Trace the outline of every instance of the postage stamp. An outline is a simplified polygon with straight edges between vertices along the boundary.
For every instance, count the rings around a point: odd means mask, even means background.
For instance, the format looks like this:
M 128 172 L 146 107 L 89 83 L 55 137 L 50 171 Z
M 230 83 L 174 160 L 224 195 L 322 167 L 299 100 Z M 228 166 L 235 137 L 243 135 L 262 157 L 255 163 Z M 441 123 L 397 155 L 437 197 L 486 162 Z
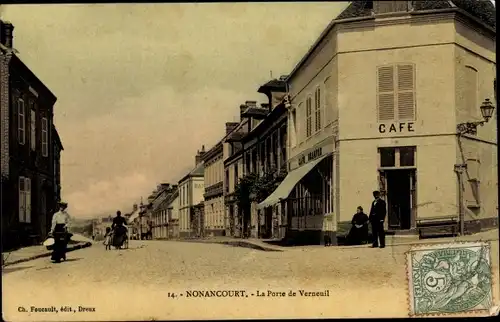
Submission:
M 493 278 L 491 267 L 490 245 L 486 242 L 471 242 L 469 243 L 455 243 L 412 247 L 407 253 L 407 269 L 409 300 L 409 315 L 414 316 L 488 314 L 494 304 L 492 282 Z

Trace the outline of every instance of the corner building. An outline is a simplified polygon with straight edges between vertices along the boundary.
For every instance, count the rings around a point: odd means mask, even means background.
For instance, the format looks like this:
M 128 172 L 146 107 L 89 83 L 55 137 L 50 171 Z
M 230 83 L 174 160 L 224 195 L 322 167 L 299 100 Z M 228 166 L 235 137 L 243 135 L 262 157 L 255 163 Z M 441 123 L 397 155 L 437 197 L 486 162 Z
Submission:
M 388 205 L 386 229 L 395 233 L 416 233 L 419 222 L 439 218 L 458 217 L 460 202 L 463 206 L 466 231 L 470 232 L 497 226 L 498 201 L 496 108 L 493 117 L 473 135 L 457 135 L 457 124 L 482 120 L 480 105 L 487 98 L 494 102 L 494 80 L 496 72 L 495 31 L 496 22 L 494 6 L 488 3 L 477 5 L 476 1 L 361 1 L 352 3 L 326 29 L 288 78 L 292 106 L 289 111 L 289 172 L 311 164 L 290 195 L 314 195 L 315 185 L 307 183 L 307 176 L 313 175 L 313 168 L 332 169 L 321 174 L 321 189 L 317 189 L 315 199 L 290 222 L 290 230 L 297 235 L 307 236 L 310 242 L 318 242 L 324 233 L 338 237 L 347 234 L 356 206 L 362 206 L 368 213 L 371 203 L 373 190 L 380 190 Z M 454 165 L 466 163 L 467 169 L 461 185 L 458 180 Z M 287 205 L 288 213 L 294 208 Z

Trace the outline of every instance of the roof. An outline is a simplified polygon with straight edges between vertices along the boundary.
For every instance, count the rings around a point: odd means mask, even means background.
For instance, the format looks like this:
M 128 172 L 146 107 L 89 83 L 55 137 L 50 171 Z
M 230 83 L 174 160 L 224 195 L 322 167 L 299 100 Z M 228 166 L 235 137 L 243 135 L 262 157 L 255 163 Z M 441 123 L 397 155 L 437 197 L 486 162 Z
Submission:
M 460 12 L 468 14 L 477 19 L 494 32 L 496 28 L 496 8 L 491 1 L 479 0 L 420 0 L 418 1 L 413 1 L 414 7 L 414 11 L 422 11 L 444 9 L 456 10 Z M 288 76 L 287 81 L 289 81 L 306 61 L 313 52 L 334 26 L 339 20 L 368 17 L 372 17 L 372 13 L 373 1 L 364 0 L 358 1 L 351 1 L 349 5 L 335 18 L 331 21 L 319 37 L 299 62 Z
M 182 178 L 179 180 L 179 184 L 180 183 L 186 180 L 187 178 L 192 177 L 203 177 L 204 175 L 204 163 L 199 163 L 197 166 Z
M 413 1 L 414 10 L 418 11 L 439 9 L 458 8 L 468 13 L 494 29 L 496 28 L 496 9 L 494 5 L 491 1 L 479 0 L 420 0 L 418 1 Z M 372 1 L 368 1 L 352 1 L 351 4 L 334 20 L 353 18 L 366 16 L 370 16 L 371 14 Z
M 57 100 L 57 98 L 50 90 L 31 70 L 16 54 L 12 54 L 11 64 L 13 64 L 18 67 L 22 69 L 26 74 L 28 77 L 32 78 L 33 83 L 35 83 L 39 90 L 46 92 L 42 95 L 45 95 L 51 103 L 51 104 L 55 104 Z
M 258 92 L 261 93 L 266 93 L 270 90 L 275 90 L 282 91 L 286 91 L 286 84 L 285 80 L 287 76 L 283 76 L 282 79 L 274 79 L 269 81 L 263 85 L 259 87 Z
M 52 124 L 52 131 L 54 135 L 53 137 L 55 138 L 56 142 L 59 146 L 61 150 L 64 150 L 60 137 L 56 128 L 54 124 Z
M 131 222 L 135 220 L 135 219 L 139 217 L 140 211 L 139 207 L 138 209 L 137 209 L 131 213 L 131 214 L 128 220 L 130 221 L 128 222 Z

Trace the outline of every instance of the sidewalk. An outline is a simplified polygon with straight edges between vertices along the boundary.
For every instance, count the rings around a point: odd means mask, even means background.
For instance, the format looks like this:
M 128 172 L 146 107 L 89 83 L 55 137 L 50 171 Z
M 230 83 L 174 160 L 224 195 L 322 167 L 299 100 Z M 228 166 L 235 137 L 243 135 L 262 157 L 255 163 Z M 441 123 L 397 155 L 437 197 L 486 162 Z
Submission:
M 386 236 L 386 246 L 401 246 L 417 244 L 451 243 L 461 241 L 476 241 L 480 240 L 484 241 L 488 240 L 492 241 L 499 240 L 499 234 L 498 229 L 487 230 L 476 234 L 454 237 L 429 238 L 421 239 L 417 236 L 412 235 L 390 236 Z M 250 248 L 265 251 L 284 251 L 296 249 L 302 249 L 324 247 L 324 245 L 287 246 L 283 246 L 273 245 L 261 239 L 249 238 L 245 239 L 229 237 L 209 237 L 202 239 L 183 239 L 177 240 L 183 242 L 211 243 L 222 244 L 233 246 Z M 331 246 L 337 249 L 367 247 L 366 245 L 360 245 L 358 246 Z
M 25 262 L 33 260 L 38 258 L 51 256 L 52 251 L 47 250 L 46 246 L 40 245 L 25 247 L 10 252 L 6 252 L 2 253 L 3 259 L 3 267 Z M 67 251 L 69 252 L 83 248 L 90 247 L 93 243 L 86 241 L 75 241 L 71 240 L 68 246 Z

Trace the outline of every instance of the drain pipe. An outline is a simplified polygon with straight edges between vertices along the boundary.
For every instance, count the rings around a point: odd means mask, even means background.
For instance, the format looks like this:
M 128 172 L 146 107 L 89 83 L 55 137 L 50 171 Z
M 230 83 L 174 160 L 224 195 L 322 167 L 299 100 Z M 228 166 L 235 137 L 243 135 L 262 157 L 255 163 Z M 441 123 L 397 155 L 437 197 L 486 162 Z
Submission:
M 463 205 L 463 194 L 462 190 L 463 182 L 462 184 L 463 179 L 462 178 L 463 170 L 466 169 L 466 164 L 455 164 L 454 169 L 457 175 L 458 183 L 458 207 L 459 211 L 460 231 L 460 235 L 463 236 L 464 234 L 464 223 L 465 219 Z

